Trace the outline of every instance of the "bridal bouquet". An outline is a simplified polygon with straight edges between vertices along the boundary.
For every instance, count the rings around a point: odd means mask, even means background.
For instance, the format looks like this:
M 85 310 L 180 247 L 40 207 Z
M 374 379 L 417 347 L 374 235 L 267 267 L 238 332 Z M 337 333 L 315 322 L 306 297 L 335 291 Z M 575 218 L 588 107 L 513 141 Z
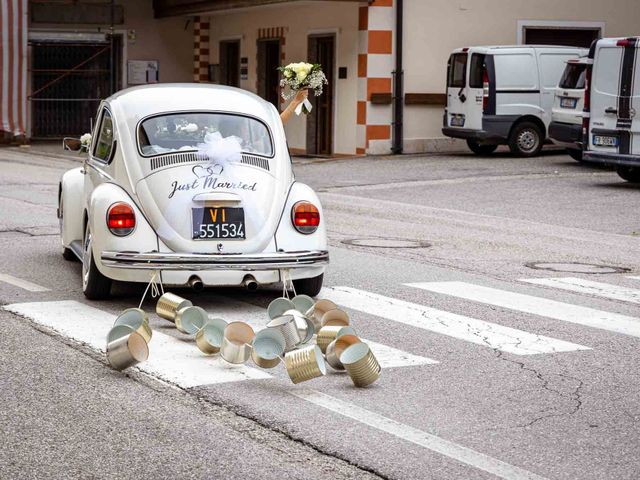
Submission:
M 328 84 L 328 80 L 323 72 L 320 64 L 313 64 L 302 62 L 297 63 L 293 63 L 277 69 L 284 75 L 279 85 L 283 88 L 288 86 L 290 89 L 289 93 L 283 91 L 282 96 L 285 100 L 289 99 L 299 91 L 305 89 L 312 89 L 317 97 L 322 94 L 324 85 Z M 296 108 L 296 114 L 303 112 L 307 115 L 311 110 L 311 103 L 307 99 Z

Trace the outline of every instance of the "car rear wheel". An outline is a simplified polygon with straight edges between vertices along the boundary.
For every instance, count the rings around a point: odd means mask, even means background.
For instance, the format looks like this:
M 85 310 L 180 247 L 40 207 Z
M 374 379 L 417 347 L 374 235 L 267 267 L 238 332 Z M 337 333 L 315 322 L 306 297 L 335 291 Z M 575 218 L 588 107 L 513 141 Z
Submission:
M 320 291 L 322 287 L 323 281 L 323 274 L 319 275 L 320 276 L 305 279 L 293 280 L 293 282 L 296 294 L 299 295 L 303 294 L 311 297 L 315 297 Z
M 571 158 L 579 162 L 583 162 L 583 154 L 582 150 L 572 149 L 567 149 L 567 152 Z
M 490 145 L 481 144 L 476 141 L 468 139 L 467 144 L 470 150 L 474 153 L 478 155 L 489 155 L 493 153 L 498 147 L 498 145 Z
M 99 300 L 108 299 L 110 295 L 112 280 L 102 274 L 98 269 L 93 258 L 92 245 L 92 235 L 88 221 L 87 223 L 83 244 L 82 276 L 83 284 L 83 292 L 86 298 L 93 300 Z
M 534 123 L 525 121 L 516 125 L 511 133 L 509 140 L 509 147 L 512 153 L 512 154 L 523 157 L 531 157 L 539 154 L 543 145 L 543 136 L 540 128 Z
M 640 183 L 640 167 L 631 167 L 621 166 L 617 168 L 617 172 L 620 177 L 629 182 L 636 183 Z

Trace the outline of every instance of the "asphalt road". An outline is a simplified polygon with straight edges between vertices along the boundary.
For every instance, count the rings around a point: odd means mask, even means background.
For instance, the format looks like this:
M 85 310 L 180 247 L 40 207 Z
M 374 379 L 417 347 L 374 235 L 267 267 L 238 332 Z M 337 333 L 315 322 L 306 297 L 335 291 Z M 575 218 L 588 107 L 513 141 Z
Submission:
M 321 191 L 333 256 L 322 295 L 335 300 L 351 314 L 353 327 L 371 344 L 383 367 L 381 379 L 368 389 L 356 389 L 345 375 L 331 371 L 323 378 L 293 386 L 284 369 L 230 368 L 217 359 L 201 357 L 190 338 L 179 333 L 168 323 L 151 314 L 154 341 L 164 344 L 147 363 L 121 374 L 110 369 L 94 337 L 118 312 L 139 302 L 143 289 L 119 284 L 111 301 L 87 302 L 81 294 L 80 264 L 62 259 L 55 213 L 58 178 L 78 160 L 6 149 L 0 151 L 0 310 L 3 333 L 0 337 L 0 425 L 4 439 L 0 455 L 0 478 L 275 478 L 460 478 L 637 479 L 640 475 L 640 361 L 637 354 L 640 335 L 640 187 L 623 182 L 615 173 L 578 164 L 567 156 L 551 152 L 535 159 L 515 159 L 503 153 L 483 158 L 465 154 L 295 162 L 296 177 Z M 278 290 L 261 290 L 254 294 L 231 289 L 178 292 L 227 320 L 266 321 L 265 309 Z M 147 299 L 143 307 L 153 313 L 154 302 Z M 194 356 L 170 356 L 188 350 Z

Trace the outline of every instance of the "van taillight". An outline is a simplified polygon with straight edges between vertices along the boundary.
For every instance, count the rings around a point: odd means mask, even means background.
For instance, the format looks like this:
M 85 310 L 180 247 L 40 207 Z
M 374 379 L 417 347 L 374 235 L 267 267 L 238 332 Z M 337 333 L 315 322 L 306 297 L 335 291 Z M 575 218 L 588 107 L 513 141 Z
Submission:
M 583 119 L 582 123 L 583 143 L 583 149 L 587 150 L 589 142 L 590 116 L 590 95 L 592 75 L 592 67 L 587 65 L 586 70 L 585 81 L 584 100 Z
M 107 226 L 111 233 L 117 236 L 126 236 L 130 234 L 134 231 L 136 223 L 135 213 L 130 205 L 124 202 L 119 202 L 112 205 L 109 209 L 107 215 Z
M 631 45 L 631 40 L 629 39 L 621 39 L 623 40 L 618 40 L 616 44 L 619 47 L 630 47 Z
M 489 101 L 489 78 L 488 73 L 485 66 L 483 73 L 483 113 L 487 113 Z

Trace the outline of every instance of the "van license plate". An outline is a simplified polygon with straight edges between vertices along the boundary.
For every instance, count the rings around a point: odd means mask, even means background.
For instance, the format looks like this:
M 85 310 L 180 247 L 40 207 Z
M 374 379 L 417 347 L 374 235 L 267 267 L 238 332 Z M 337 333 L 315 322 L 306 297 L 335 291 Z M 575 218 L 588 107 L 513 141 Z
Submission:
M 561 98 L 560 103 L 561 107 L 564 108 L 571 109 L 575 109 L 577 104 L 577 99 L 575 98 Z
M 593 135 L 593 145 L 598 146 L 613 147 L 617 147 L 619 141 L 618 137 L 611 136 Z
M 462 115 L 456 115 L 451 117 L 450 121 L 450 125 L 453 127 L 463 127 L 465 123 L 465 117 Z

